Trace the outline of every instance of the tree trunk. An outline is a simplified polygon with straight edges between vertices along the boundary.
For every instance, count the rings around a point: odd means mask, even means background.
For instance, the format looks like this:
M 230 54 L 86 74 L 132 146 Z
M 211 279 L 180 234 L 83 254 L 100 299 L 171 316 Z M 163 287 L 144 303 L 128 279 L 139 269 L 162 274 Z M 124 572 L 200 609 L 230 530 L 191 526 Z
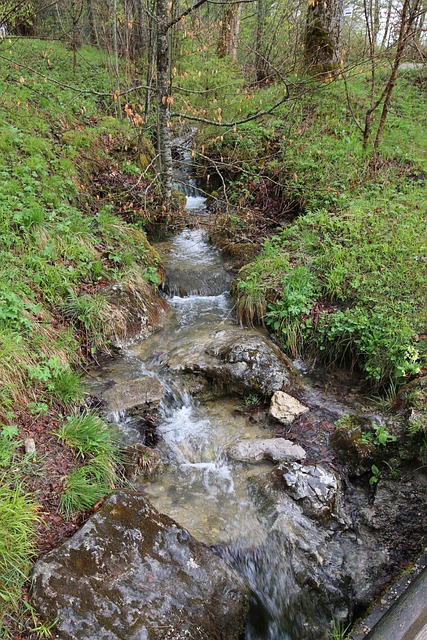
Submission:
M 255 49 L 255 76 L 256 82 L 262 82 L 267 76 L 266 62 L 264 55 L 263 39 L 264 37 L 265 15 L 265 5 L 264 7 L 265 0 L 257 0 L 257 23 Z
M 117 105 L 116 113 L 119 119 L 120 119 L 122 115 L 121 110 L 120 87 L 119 65 L 118 60 L 118 54 L 117 31 L 117 0 L 112 0 L 111 8 L 112 16 L 112 42 L 113 52 L 114 70 L 116 89 L 116 97 L 115 101 Z
M 217 53 L 221 58 L 230 55 L 235 61 L 237 58 L 237 50 L 240 26 L 241 6 L 240 2 L 238 5 L 227 3 L 223 5 L 220 26 L 220 33 L 217 48 Z
M 88 10 L 89 32 L 89 42 L 93 45 L 99 46 L 99 42 L 96 24 L 94 8 L 93 4 L 93 0 L 88 0 Z
M 341 55 L 340 44 L 342 28 L 343 6 L 343 0 L 309 0 L 307 11 L 305 37 L 305 64 L 306 68 L 315 73 L 329 73 L 341 67 Z
M 413 27 L 417 20 L 420 3 L 419 0 L 416 0 L 412 6 L 410 0 L 404 0 L 401 15 L 401 20 L 396 55 L 394 60 L 392 69 L 385 91 L 385 97 L 376 136 L 374 143 L 374 151 L 377 152 L 382 138 L 390 104 L 396 81 L 398 71 L 403 54 L 411 38 L 414 34 Z
M 170 204 L 172 188 L 172 158 L 171 143 L 169 127 L 170 122 L 169 109 L 171 102 L 171 98 L 168 85 L 168 65 L 169 61 L 168 52 L 168 28 L 167 0 L 157 0 L 156 7 L 157 29 L 157 89 L 159 153 L 159 169 L 164 213 L 167 214 L 170 208 Z

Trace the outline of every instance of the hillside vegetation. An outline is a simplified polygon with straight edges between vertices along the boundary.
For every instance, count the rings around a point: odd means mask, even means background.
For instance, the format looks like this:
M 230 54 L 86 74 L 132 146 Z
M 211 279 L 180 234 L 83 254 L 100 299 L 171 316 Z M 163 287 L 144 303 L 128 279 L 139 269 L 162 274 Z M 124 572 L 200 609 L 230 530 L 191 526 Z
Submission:
M 71 53 L 61 44 L 12 38 L 0 41 L 0 381 L 0 636 L 11 635 L 22 614 L 22 589 L 36 549 L 47 548 L 77 528 L 79 513 L 94 506 L 113 487 L 121 483 L 117 437 L 86 405 L 82 383 L 82 364 L 108 351 L 111 339 L 123 331 L 123 312 L 110 301 L 108 291 L 112 283 L 125 283 L 149 297 L 160 280 L 157 256 L 148 243 L 143 229 L 150 216 L 147 207 L 155 197 L 138 165 L 140 153 L 152 153 L 152 146 L 125 120 L 115 119 L 115 108 L 105 56 L 88 46 L 79 50 L 77 73 L 73 74 Z M 26 441 L 29 437 L 35 442 L 35 449 Z
M 241 270 L 235 287 L 239 315 L 243 322 L 264 322 L 292 355 L 307 355 L 336 364 L 359 368 L 373 385 L 401 384 L 426 367 L 427 217 L 427 141 L 426 134 L 427 108 L 425 71 L 404 71 L 400 78 L 381 149 L 378 155 L 363 149 L 360 129 L 368 102 L 368 83 L 362 69 L 347 79 L 348 95 L 342 78 L 328 86 L 315 88 L 307 95 L 299 96 L 296 87 L 293 99 L 260 123 L 252 122 L 215 140 L 212 146 L 224 172 L 228 171 L 236 176 L 228 193 L 229 207 L 223 206 L 212 236 L 234 253 L 260 247 L 259 256 Z M 260 90 L 257 95 L 265 100 L 267 92 Z

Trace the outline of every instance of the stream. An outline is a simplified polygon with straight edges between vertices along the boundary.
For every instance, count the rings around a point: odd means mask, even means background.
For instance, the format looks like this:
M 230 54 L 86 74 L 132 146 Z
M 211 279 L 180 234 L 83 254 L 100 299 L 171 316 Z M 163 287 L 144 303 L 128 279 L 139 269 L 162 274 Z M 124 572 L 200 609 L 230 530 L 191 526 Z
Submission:
M 186 184 L 187 208 L 201 224 L 184 230 L 169 241 L 155 245 L 168 271 L 163 291 L 169 305 L 168 318 L 164 329 L 123 349 L 121 356 L 108 366 L 108 375 L 115 380 L 126 381 L 145 375 L 156 377 L 162 383 L 164 391 L 159 408 L 158 449 L 164 462 L 162 473 L 149 480 L 144 479 L 140 486 L 158 511 L 173 518 L 197 539 L 210 546 L 240 573 L 251 592 L 251 607 L 244 640 L 317 640 L 328 637 L 331 626 L 330 614 L 325 613 L 324 603 L 300 589 L 301 578 L 296 575 L 295 566 L 285 552 L 280 538 L 271 533 L 278 513 L 269 497 L 261 490 L 262 480 L 273 468 L 269 461 L 253 465 L 231 460 L 227 453 L 227 449 L 243 440 L 275 437 L 266 419 L 248 419 L 248 414 L 240 410 L 245 400 L 233 394 L 216 400 L 197 401 L 189 390 L 184 375 L 186 354 L 203 348 L 216 333 L 230 327 L 245 336 L 246 329 L 238 328 L 229 291 L 231 279 L 230 272 L 220 252 L 209 244 L 203 221 L 208 215 L 205 205 L 206 200 L 184 168 L 180 174 L 180 184 Z M 296 363 L 304 398 L 317 411 L 316 418 L 334 420 L 346 410 L 364 409 L 363 400 L 348 388 L 331 388 L 325 398 L 325 381 L 308 376 L 302 363 Z M 109 417 L 117 422 L 129 441 L 136 441 L 140 436 L 134 419 L 117 414 Z M 180 364 L 172 371 L 167 362 L 171 352 Z
M 204 197 L 191 173 L 191 154 L 185 147 L 174 176 L 187 198 L 188 228 L 155 246 L 167 270 L 162 297 L 151 302 L 127 285 L 115 285 L 118 307 L 134 312 L 137 338 L 119 346 L 119 352 L 89 373 L 88 400 L 119 428 L 127 456 L 124 465 L 130 485 L 112 493 L 73 536 L 38 560 L 32 573 L 32 602 L 47 620 L 55 620 L 63 640 L 269 640 L 330 640 L 363 613 L 419 552 L 425 539 L 427 478 L 417 461 L 396 469 L 379 458 L 383 452 L 379 444 L 373 448 L 360 437 L 366 433 L 372 439 L 379 428 L 405 433 L 404 413 L 380 414 L 354 374 L 325 370 L 301 361 L 291 362 L 263 330 L 238 326 L 229 292 L 233 272 L 220 252 L 209 243 L 206 230 L 210 216 Z M 126 306 L 120 294 L 131 291 Z M 373 482 L 374 462 L 381 466 Z M 158 330 L 148 334 L 147 323 Z M 365 625 L 357 639 L 366 637 Z

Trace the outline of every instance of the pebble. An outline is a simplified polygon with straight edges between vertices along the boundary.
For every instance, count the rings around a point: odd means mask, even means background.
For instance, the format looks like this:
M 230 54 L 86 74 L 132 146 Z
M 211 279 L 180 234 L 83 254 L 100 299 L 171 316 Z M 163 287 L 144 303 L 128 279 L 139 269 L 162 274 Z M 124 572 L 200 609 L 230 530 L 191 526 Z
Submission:
M 36 447 L 35 442 L 33 438 L 26 438 L 24 442 L 25 452 L 26 454 L 31 455 L 35 454 L 36 452 Z

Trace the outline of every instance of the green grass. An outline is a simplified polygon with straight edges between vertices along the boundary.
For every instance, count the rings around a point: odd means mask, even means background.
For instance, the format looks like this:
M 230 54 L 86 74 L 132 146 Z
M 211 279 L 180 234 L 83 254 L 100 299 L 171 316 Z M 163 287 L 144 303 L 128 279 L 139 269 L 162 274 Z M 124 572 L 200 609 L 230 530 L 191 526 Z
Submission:
M 31 565 L 31 557 L 35 549 L 34 525 L 37 518 L 36 513 L 37 508 L 31 496 L 25 493 L 20 485 L 10 486 L 3 477 L 0 484 L 0 530 L 2 534 L 0 544 L 0 619 L 2 619 L 6 608 L 17 607 L 21 589 L 26 580 L 28 571 Z
M 0 432 L 0 632 L 2 628 L 2 622 L 5 615 L 18 611 L 22 587 L 26 581 L 28 572 L 31 565 L 31 559 L 36 547 L 35 523 L 39 520 L 37 504 L 32 496 L 26 491 L 22 484 L 21 466 L 19 460 L 21 456 L 16 452 L 21 443 L 16 438 L 19 429 L 13 425 L 0 425 Z
M 230 196 L 231 202 L 251 207 L 251 197 L 259 207 L 263 200 L 256 200 L 257 186 L 248 169 L 257 165 L 261 168 L 256 179 L 277 202 L 296 202 L 301 213 L 289 226 L 277 227 L 275 236 L 266 240 L 258 258 L 242 270 L 236 286 L 238 314 L 246 322 L 263 321 L 277 334 L 291 354 L 306 354 L 338 364 L 361 369 L 372 384 L 383 385 L 393 380 L 399 384 L 420 372 L 427 364 L 426 326 L 427 256 L 427 202 L 423 177 L 427 167 L 426 104 L 425 95 L 411 73 L 403 75 L 397 86 L 379 155 L 375 158 L 362 149 L 362 138 L 354 119 L 362 122 L 368 99 L 366 76 L 358 72 L 348 83 L 352 112 L 348 109 L 343 82 L 336 82 L 296 101 L 294 112 L 278 124 L 276 117 L 261 124 L 249 123 L 243 138 L 233 131 L 219 145 L 225 162 L 240 158 L 243 169 Z M 269 154 L 258 144 L 252 144 L 261 136 L 266 136 Z M 247 161 L 248 149 L 252 156 L 250 168 Z
M 122 456 L 120 449 L 120 438 L 112 430 L 111 426 L 106 424 L 102 419 L 90 412 L 69 417 L 60 427 L 57 433 L 59 439 L 72 448 L 79 460 L 79 466 L 69 473 L 65 482 L 65 489 L 61 496 L 60 503 L 60 508 L 68 518 L 80 511 L 90 509 L 102 498 L 113 489 L 121 485 L 123 481 L 120 471 Z
M 91 357 L 107 351 L 121 317 L 117 310 L 108 300 L 108 287 L 117 282 L 150 292 L 150 283 L 159 283 L 158 258 L 148 243 L 143 227 L 151 213 L 124 209 L 127 203 L 111 193 L 109 183 L 101 194 L 94 187 L 94 176 L 114 174 L 121 177 L 121 168 L 137 172 L 140 133 L 125 120 L 116 121 L 111 82 L 104 53 L 90 47 L 79 48 L 77 74 L 73 74 L 72 53 L 59 43 L 7 37 L 0 42 L 0 278 L 0 423 L 6 425 L 0 439 L 0 636 L 8 638 L 7 622 L 11 616 L 19 618 L 25 605 L 21 597 L 36 541 L 35 528 L 37 515 L 34 498 L 27 494 L 26 477 L 32 473 L 18 447 L 23 446 L 18 433 L 7 435 L 22 414 L 30 413 L 32 423 L 65 422 L 59 433 L 64 443 L 76 452 L 75 467 L 66 478 L 61 507 L 67 515 L 90 508 L 119 483 L 119 452 L 114 435 L 98 418 L 87 416 L 77 430 L 75 412 L 84 399 L 80 366 Z M 156 196 L 149 192 L 146 199 L 151 203 Z M 88 422 L 94 428 L 89 439 Z M 45 633 L 41 626 L 38 635 Z

